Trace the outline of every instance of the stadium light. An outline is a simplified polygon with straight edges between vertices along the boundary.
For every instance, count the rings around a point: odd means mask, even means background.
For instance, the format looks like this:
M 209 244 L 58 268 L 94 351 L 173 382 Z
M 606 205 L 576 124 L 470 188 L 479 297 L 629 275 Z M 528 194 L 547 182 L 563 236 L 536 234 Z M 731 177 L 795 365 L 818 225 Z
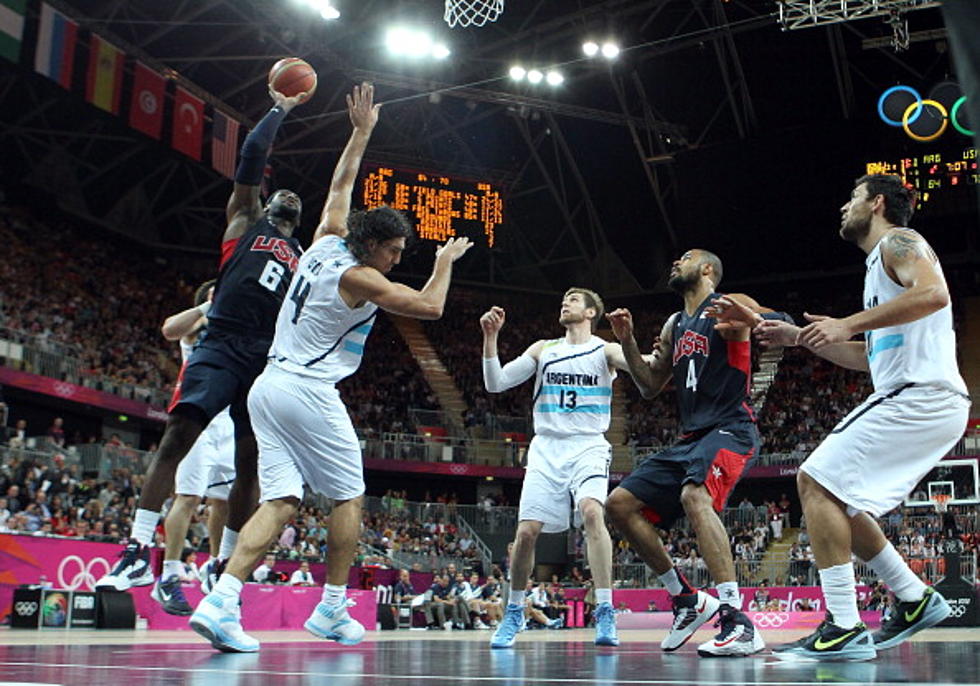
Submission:
M 584 53 L 587 57 L 593 57 L 598 54 L 600 48 L 598 44 L 593 41 L 589 40 L 582 44 L 582 49 Z
M 564 82 L 564 77 L 560 72 L 552 70 L 547 73 L 546 78 L 548 84 L 552 86 L 557 86 Z
M 438 43 L 433 46 L 431 55 L 436 59 L 445 59 L 451 54 L 450 51 L 446 45 L 441 43 Z
M 524 79 L 527 72 L 522 66 L 516 65 L 510 68 L 509 73 L 510 78 L 515 81 L 520 81 Z
M 388 51 L 393 55 L 411 58 L 419 58 L 430 57 L 441 60 L 446 58 L 452 53 L 445 43 L 435 41 L 429 33 L 423 30 L 401 26 L 389 28 L 385 40 Z
M 603 44 L 601 49 L 603 57 L 610 60 L 615 59 L 619 55 L 620 49 L 618 45 L 610 41 L 608 41 Z
M 540 70 L 536 69 L 532 69 L 527 72 L 527 78 L 530 83 L 535 84 L 539 83 L 543 80 L 544 76 Z
M 305 4 L 316 10 L 324 20 L 337 20 L 340 16 L 340 12 L 332 4 L 332 0 L 299 0 L 300 4 Z

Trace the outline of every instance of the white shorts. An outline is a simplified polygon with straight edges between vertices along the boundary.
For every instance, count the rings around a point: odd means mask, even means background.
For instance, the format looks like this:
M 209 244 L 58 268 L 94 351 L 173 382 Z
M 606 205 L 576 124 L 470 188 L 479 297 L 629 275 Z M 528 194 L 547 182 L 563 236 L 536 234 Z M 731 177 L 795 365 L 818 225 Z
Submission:
M 873 394 L 844 418 L 801 466 L 802 470 L 854 510 L 879 516 L 898 506 L 917 484 L 959 440 L 967 425 L 970 403 L 963 395 L 950 390 L 928 386 L 913 386 Z
M 543 533 L 554 533 L 567 530 L 570 525 L 569 517 L 573 503 L 576 508 L 586 498 L 592 498 L 603 504 L 608 494 L 609 466 L 611 459 L 611 446 L 602 435 L 559 437 L 538 434 L 532 439 L 528 452 L 528 464 L 523 483 L 519 511 L 519 521 L 530 520 L 543 522 Z
M 188 495 L 227 500 L 235 477 L 235 448 L 234 425 L 227 408 L 214 417 L 195 442 L 190 450 L 178 466 L 175 479 L 175 493 L 179 495 Z
M 348 500 L 362 495 L 365 490 L 360 443 L 346 409 L 335 386 L 319 379 L 297 375 L 269 365 L 253 384 L 248 397 L 248 408 L 259 451 L 258 474 L 262 501 L 291 497 L 302 499 L 304 483 L 315 492 L 336 500 Z

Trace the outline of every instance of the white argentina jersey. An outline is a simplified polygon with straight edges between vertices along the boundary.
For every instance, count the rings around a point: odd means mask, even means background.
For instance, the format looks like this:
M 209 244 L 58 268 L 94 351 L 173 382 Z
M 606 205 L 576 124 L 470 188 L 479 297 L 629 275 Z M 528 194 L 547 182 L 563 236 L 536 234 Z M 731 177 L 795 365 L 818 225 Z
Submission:
M 947 304 L 944 308 L 916 321 L 866 332 L 865 337 L 870 370 L 875 392 L 888 391 L 910 383 L 941 387 L 966 395 L 968 389 L 957 368 L 955 334 L 953 329 L 951 305 Z M 881 240 L 867 256 L 863 306 L 867 309 L 886 303 L 907 290 L 894 281 L 886 272 L 881 255 Z
M 546 342 L 538 362 L 533 411 L 535 433 L 554 436 L 572 436 L 604 433 L 609 427 L 611 411 L 612 387 L 615 371 L 609 368 L 605 353 L 605 341 L 593 335 L 587 343 L 574 345 L 562 339 Z
M 270 363 L 296 374 L 318 378 L 335 383 L 354 373 L 361 363 L 365 342 L 375 320 L 377 306 L 369 302 L 352 310 L 338 292 L 340 279 L 347 270 L 359 264 L 341 237 L 329 235 L 318 241 L 301 257 L 288 295 L 279 311 L 274 338 L 269 355 Z

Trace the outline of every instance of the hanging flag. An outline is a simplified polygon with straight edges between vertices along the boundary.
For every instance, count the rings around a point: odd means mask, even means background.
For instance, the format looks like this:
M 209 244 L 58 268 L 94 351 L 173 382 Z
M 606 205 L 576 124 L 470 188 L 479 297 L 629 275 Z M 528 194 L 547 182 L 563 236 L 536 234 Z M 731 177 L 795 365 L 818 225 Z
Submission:
M 130 126 L 157 140 L 161 137 L 165 88 L 165 81 L 164 77 L 140 62 L 135 62 L 134 77 L 130 109 Z
M 92 33 L 90 43 L 90 52 L 86 88 L 86 99 L 97 107 L 117 115 L 119 110 L 125 54 L 120 50 L 97 35 Z
M 19 62 L 24 22 L 26 0 L 0 0 L 0 56 L 14 62 Z
M 204 105 L 203 101 L 184 89 L 178 86 L 176 91 L 173 114 L 172 147 L 194 159 L 200 161 L 201 157 L 203 130 L 203 113 Z
M 212 167 L 219 172 L 229 178 L 235 178 L 236 156 L 238 146 L 239 122 L 215 109 L 212 136 Z
M 35 70 L 57 82 L 65 89 L 70 89 L 72 81 L 74 58 L 78 29 L 78 25 L 42 1 L 35 61 Z

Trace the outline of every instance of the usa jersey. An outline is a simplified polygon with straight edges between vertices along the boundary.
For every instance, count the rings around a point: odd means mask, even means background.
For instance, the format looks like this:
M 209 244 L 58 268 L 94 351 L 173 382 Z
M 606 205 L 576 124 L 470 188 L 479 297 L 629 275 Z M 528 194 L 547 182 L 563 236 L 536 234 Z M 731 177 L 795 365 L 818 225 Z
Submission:
M 302 250 L 296 238 L 284 236 L 268 218 L 264 216 L 250 227 L 240 238 L 223 243 L 221 269 L 215 288 L 212 306 L 208 314 L 209 326 L 215 329 L 269 339 L 273 336 L 276 316 L 288 290 Z
M 876 392 L 888 391 L 910 383 L 940 386 L 967 396 L 967 387 L 957 367 L 955 334 L 953 328 L 951 304 L 923 318 L 903 324 L 865 332 L 866 349 L 872 381 Z M 881 256 L 880 240 L 866 258 L 866 273 L 864 285 L 864 304 L 867 309 L 886 303 L 903 293 L 906 289 L 893 281 L 886 271 Z M 937 264 L 936 268 L 942 273 L 941 267 Z
M 315 243 L 300 259 L 297 274 L 288 297 L 280 309 L 275 329 L 275 335 L 269 355 L 270 363 L 293 373 L 320 378 L 333 384 L 357 371 L 363 357 L 365 342 L 376 318 L 377 306 L 369 301 L 356 308 L 349 307 L 340 295 L 339 284 L 342 275 L 349 269 L 359 264 L 341 237 L 328 235 Z
M 538 361 L 533 409 L 534 433 L 555 436 L 571 436 L 587 434 L 601 434 L 608 430 L 611 412 L 612 382 L 616 375 L 615 370 L 610 370 L 605 353 L 605 341 L 593 335 L 587 343 L 574 345 L 566 342 L 564 338 L 547 342 Z
M 721 296 L 713 292 L 702 303 L 692 316 L 688 316 L 683 309 L 679 312 L 673 327 L 673 378 L 677 395 L 681 429 L 684 434 L 694 433 L 726 423 L 738 421 L 756 421 L 750 402 L 751 358 L 749 341 L 727 341 L 714 329 L 715 321 L 706 316 L 705 311 L 712 300 Z

